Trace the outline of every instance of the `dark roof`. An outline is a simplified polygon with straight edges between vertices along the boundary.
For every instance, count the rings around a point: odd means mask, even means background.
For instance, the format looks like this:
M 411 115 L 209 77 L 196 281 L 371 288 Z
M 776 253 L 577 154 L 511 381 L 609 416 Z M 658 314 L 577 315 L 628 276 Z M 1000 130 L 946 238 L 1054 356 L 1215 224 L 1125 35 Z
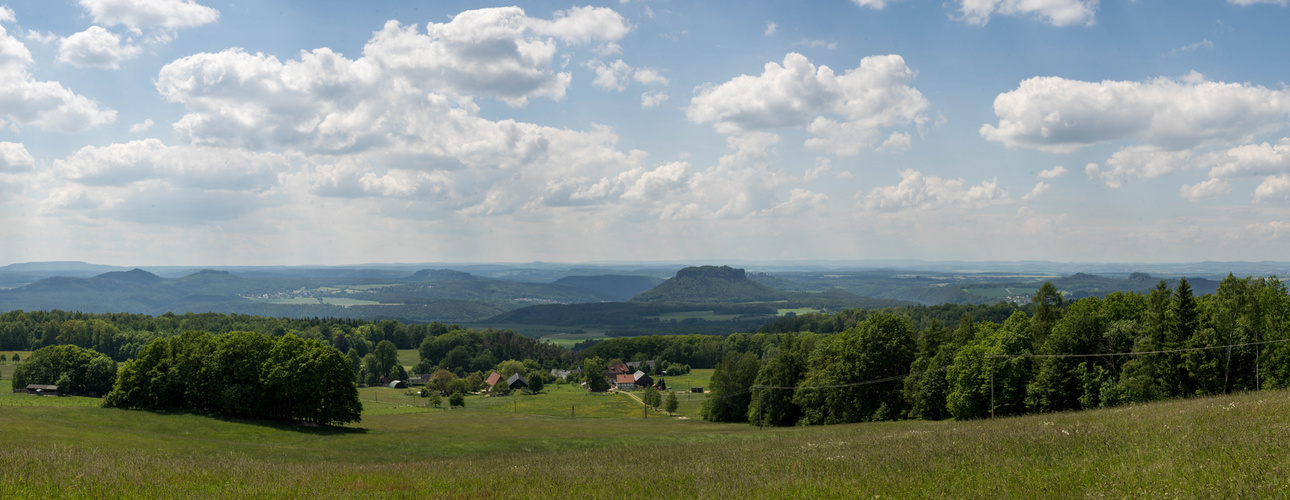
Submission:
M 509 377 L 507 381 L 508 385 L 514 384 L 517 380 L 526 384 L 527 384 L 526 380 L 517 373 Z

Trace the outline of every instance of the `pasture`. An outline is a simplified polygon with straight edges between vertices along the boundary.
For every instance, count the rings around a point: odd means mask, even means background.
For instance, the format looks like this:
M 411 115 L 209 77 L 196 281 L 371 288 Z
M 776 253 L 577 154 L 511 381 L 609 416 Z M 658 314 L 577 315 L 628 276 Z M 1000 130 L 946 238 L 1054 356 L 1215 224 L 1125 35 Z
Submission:
M 365 415 L 363 423 L 339 428 L 313 428 L 281 423 L 224 419 L 189 413 L 142 412 L 72 406 L 0 406 L 0 485 L 9 497 L 283 498 L 497 498 L 639 497 L 658 498 L 918 497 L 927 498 L 1071 497 L 1098 498 L 1278 498 L 1290 494 L 1286 457 L 1290 447 L 1290 391 L 1270 391 L 1086 411 L 962 422 L 909 421 L 757 430 L 754 426 L 662 418 L 574 418 L 498 410 L 485 404 L 412 414 Z

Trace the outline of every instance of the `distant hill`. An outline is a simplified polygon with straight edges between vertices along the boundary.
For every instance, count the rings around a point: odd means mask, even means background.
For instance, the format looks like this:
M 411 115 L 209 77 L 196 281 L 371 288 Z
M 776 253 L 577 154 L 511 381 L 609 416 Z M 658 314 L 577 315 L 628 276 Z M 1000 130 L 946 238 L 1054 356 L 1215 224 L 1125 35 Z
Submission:
M 1070 293 L 1069 298 L 1076 299 L 1091 296 L 1103 296 L 1116 292 L 1130 292 L 1149 293 L 1160 280 L 1145 273 L 1133 273 L 1126 279 L 1111 278 L 1085 273 L 1076 273 L 1072 275 L 1051 280 L 1054 285 L 1061 291 Z M 1215 280 L 1200 278 L 1188 278 L 1188 282 L 1194 295 L 1198 296 L 1213 293 L 1217 290 L 1219 282 Z M 1176 288 L 1181 280 L 1178 279 L 1164 279 L 1170 288 Z
M 439 270 L 424 269 L 417 272 L 405 279 L 412 281 L 462 281 L 475 280 L 476 278 L 468 272 L 464 272 L 447 269 L 437 269 Z
M 568 276 L 555 281 L 554 284 L 574 287 L 599 292 L 609 296 L 616 301 L 626 301 L 637 295 L 649 290 L 665 280 L 648 276 L 616 275 L 598 275 L 596 276 Z
M 694 303 L 698 302 L 729 303 L 781 300 L 787 298 L 787 293 L 748 279 L 744 270 L 725 266 L 701 266 L 683 268 L 677 272 L 675 277 L 665 281 L 654 288 L 637 295 L 630 300 L 637 302 L 661 302 Z
M 94 277 L 94 279 L 106 279 L 145 284 L 149 284 L 158 283 L 164 279 L 152 273 L 137 268 L 130 271 L 117 271 L 105 273 Z

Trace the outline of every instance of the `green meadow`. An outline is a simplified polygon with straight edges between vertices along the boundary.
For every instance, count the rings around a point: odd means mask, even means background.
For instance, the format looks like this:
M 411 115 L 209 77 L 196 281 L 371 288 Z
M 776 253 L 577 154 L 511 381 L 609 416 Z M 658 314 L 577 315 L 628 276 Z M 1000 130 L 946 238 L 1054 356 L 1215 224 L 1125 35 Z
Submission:
M 339 428 L 314 428 L 280 423 L 234 420 L 189 413 L 140 412 L 81 406 L 0 406 L 0 484 L 7 497 L 290 498 L 553 498 L 619 496 L 655 498 L 1001 498 L 1279 498 L 1290 494 L 1290 422 L 1290 391 L 1269 391 L 1099 410 L 962 422 L 910 421 L 759 430 L 751 425 L 709 423 L 691 419 L 623 417 L 581 418 L 507 410 L 512 398 L 470 398 L 466 408 L 402 414 L 366 414 L 361 424 Z

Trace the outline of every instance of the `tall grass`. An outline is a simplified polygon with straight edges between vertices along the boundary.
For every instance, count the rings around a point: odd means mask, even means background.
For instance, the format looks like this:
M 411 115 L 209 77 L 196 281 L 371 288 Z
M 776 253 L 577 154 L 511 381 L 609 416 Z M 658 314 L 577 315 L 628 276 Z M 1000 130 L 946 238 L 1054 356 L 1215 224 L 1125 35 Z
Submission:
M 500 412 L 485 408 L 365 417 L 361 428 L 323 429 L 211 418 L 189 414 L 161 414 L 92 408 L 0 407 L 0 490 L 13 497 L 145 497 L 322 498 L 553 498 L 615 496 L 658 498 L 915 497 L 942 498 L 1048 497 L 1123 498 L 1278 498 L 1290 494 L 1290 391 L 1269 392 L 1168 402 L 1095 411 L 964 422 L 898 422 L 758 430 L 754 427 L 667 419 L 577 419 Z

